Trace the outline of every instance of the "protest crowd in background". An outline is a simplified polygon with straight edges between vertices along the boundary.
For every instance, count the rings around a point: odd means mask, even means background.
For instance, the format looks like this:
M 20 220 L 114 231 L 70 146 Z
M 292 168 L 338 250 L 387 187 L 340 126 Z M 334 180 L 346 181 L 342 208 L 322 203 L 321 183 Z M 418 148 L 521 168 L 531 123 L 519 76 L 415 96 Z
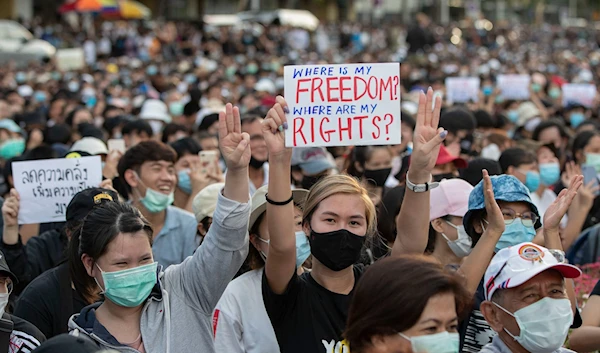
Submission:
M 549 25 L 498 24 L 486 30 L 437 25 L 420 13 L 413 25 L 370 27 L 349 23 L 322 25 L 314 31 L 285 26 L 216 27 L 166 22 L 97 22 L 93 31 L 76 31 L 67 24 L 24 23 L 35 35 L 59 48 L 83 47 L 85 69 L 61 71 L 59 61 L 0 64 L 0 150 L 2 217 L 0 252 L 0 352 L 307 353 L 593 352 L 600 349 L 600 136 L 600 30 Z

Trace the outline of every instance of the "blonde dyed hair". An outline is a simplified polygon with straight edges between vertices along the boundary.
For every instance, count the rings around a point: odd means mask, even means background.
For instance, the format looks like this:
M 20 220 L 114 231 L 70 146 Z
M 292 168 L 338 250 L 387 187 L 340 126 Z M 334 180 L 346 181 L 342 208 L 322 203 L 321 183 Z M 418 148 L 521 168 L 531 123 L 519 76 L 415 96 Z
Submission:
M 323 178 L 312 187 L 308 195 L 304 204 L 303 217 L 303 225 L 308 224 L 310 227 L 310 222 L 315 211 L 322 201 L 334 195 L 340 194 L 353 195 L 359 196 L 365 205 L 365 216 L 367 224 L 367 229 L 366 236 L 371 237 L 377 233 L 377 220 L 375 207 L 366 189 L 361 185 L 357 179 L 346 174 L 340 174 L 336 175 L 330 175 Z

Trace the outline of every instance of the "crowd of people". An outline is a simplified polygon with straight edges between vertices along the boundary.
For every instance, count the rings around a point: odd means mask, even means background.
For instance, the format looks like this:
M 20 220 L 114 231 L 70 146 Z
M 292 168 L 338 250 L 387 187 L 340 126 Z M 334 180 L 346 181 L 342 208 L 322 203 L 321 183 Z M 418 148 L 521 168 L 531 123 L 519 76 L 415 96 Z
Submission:
M 573 280 L 581 276 L 580 265 L 598 262 L 600 227 L 600 94 L 591 106 L 563 101 L 561 88 L 567 83 L 600 84 L 600 30 L 499 24 L 485 30 L 468 24 L 442 28 L 420 14 L 413 26 L 368 27 L 355 24 L 322 26 L 314 32 L 285 26 L 196 27 L 188 24 L 116 22 L 98 23 L 94 30 L 80 31 L 68 24 L 42 26 L 37 20 L 26 24 L 36 35 L 59 47 L 81 45 L 85 55 L 86 69 L 61 72 L 57 61 L 0 65 L 0 150 L 2 213 L 0 252 L 0 352 L 198 352 L 433 353 L 456 352 L 513 353 L 588 352 L 600 350 L 600 281 L 582 309 L 577 303 Z M 290 107 L 283 96 L 283 65 L 400 61 L 402 101 L 401 145 L 286 148 L 285 143 Z M 101 156 L 102 184 L 77 193 L 68 204 L 64 222 L 20 225 L 21 197 L 12 173 L 15 162 Z M 445 77 L 480 77 L 479 101 L 457 105 L 445 99 Z M 496 75 L 514 73 L 531 76 L 530 99 L 506 100 L 497 88 Z

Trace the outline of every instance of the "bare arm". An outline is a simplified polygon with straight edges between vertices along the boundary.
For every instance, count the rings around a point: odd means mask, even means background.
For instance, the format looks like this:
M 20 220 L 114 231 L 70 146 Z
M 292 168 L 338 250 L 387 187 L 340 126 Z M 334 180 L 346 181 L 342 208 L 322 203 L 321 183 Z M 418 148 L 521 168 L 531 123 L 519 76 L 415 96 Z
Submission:
M 484 193 L 488 226 L 477 243 L 470 255 L 465 258 L 459 270 L 466 279 L 468 291 L 473 294 L 476 292 L 479 285 L 491 260 L 494 255 L 495 247 L 505 229 L 505 225 L 502 213 L 495 200 L 491 180 L 487 171 L 483 169 Z
M 267 203 L 267 219 L 270 238 L 269 249 L 265 267 L 265 274 L 269 285 L 272 291 L 277 294 L 283 294 L 295 272 L 295 253 L 296 249 L 294 229 L 294 220 L 293 201 L 281 206 Z M 276 202 L 288 201 L 292 195 L 290 182 L 291 178 L 291 148 L 286 148 L 284 132 L 279 130 L 279 126 L 284 126 L 286 119 L 284 109 L 287 109 L 287 105 L 282 97 L 277 97 L 277 102 L 269 112 L 263 123 L 263 135 L 269 151 L 269 173 L 268 198 Z
M 429 88 L 426 95 L 421 92 L 420 96 L 416 127 L 413 140 L 413 152 L 411 156 L 411 162 L 406 178 L 415 184 L 423 184 L 431 181 L 431 171 L 435 165 L 439 151 L 440 145 L 448 133 L 442 129 L 438 129 L 441 105 L 441 99 L 437 98 L 433 109 L 431 108 L 433 103 L 433 90 Z M 430 203 L 430 192 L 416 193 L 407 188 L 403 204 L 411 207 L 402 207 L 397 222 L 397 235 L 392 250 L 394 255 L 415 253 L 422 254 L 427 246 Z
M 567 225 L 563 233 L 562 241 L 563 249 L 568 250 L 573 243 L 578 237 L 586 220 L 587 215 L 593 205 L 595 194 L 598 190 L 598 186 L 594 186 L 594 182 L 591 182 L 587 185 L 583 185 L 578 191 L 568 211 L 568 220 Z
M 583 182 L 583 176 L 577 175 L 579 176 L 574 177 L 568 189 L 564 189 L 550 206 L 547 210 L 544 216 L 543 234 L 544 234 L 545 247 L 549 249 L 563 250 L 562 243 L 559 232 L 559 225 L 562 218 L 566 213 Z M 573 310 L 576 310 L 576 301 L 573 280 L 566 280 L 565 282 L 568 296 L 571 302 Z
M 581 314 L 583 323 L 581 327 L 572 332 L 569 339 L 570 348 L 578 352 L 590 352 L 600 349 L 600 296 L 596 295 L 592 295 L 587 302 L 586 305 Z

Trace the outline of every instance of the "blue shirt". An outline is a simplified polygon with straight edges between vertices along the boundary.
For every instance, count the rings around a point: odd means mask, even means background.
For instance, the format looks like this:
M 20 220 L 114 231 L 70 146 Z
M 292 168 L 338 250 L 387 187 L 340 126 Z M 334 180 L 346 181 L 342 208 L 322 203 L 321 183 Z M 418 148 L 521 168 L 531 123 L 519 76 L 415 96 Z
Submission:
M 166 216 L 164 226 L 154 240 L 152 248 L 155 262 L 156 261 L 165 268 L 171 265 L 182 263 L 184 259 L 193 254 L 197 247 L 195 239 L 197 231 L 197 223 L 194 214 L 173 206 L 169 206 L 166 211 Z

